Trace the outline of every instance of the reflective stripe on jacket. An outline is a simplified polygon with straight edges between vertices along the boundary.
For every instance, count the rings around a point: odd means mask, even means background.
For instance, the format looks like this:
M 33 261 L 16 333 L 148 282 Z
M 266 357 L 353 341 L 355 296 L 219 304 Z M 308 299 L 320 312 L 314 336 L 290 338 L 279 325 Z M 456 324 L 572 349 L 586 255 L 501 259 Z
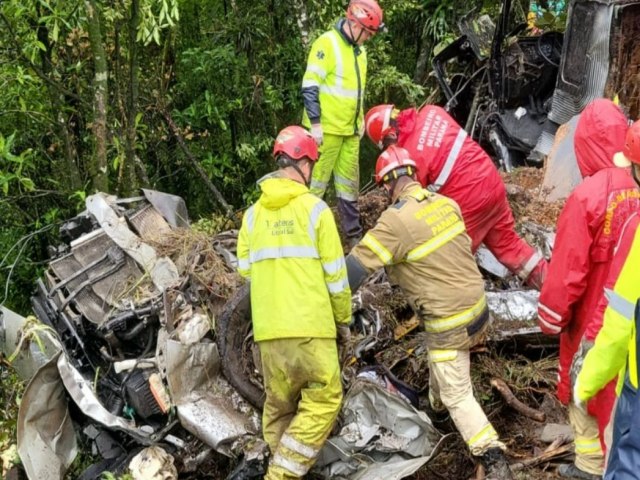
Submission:
M 336 135 L 357 135 L 363 127 L 364 118 L 363 105 L 367 71 L 367 57 L 365 47 L 354 45 L 340 31 L 342 20 L 335 27 L 321 35 L 312 45 L 308 58 L 307 67 L 303 77 L 302 90 L 305 106 L 303 117 L 303 125 L 310 127 L 310 118 L 316 123 L 318 114 L 324 132 Z
M 601 329 L 596 337 L 594 345 L 587 354 L 577 380 L 577 396 L 584 402 L 596 395 L 604 386 L 619 374 L 617 391 L 618 395 L 626 378 L 633 388 L 638 389 L 638 377 L 636 357 L 636 326 L 634 320 L 634 310 L 640 295 L 640 217 L 636 214 L 630 218 L 624 229 L 613 260 L 609 277 L 606 283 L 606 295 L 600 302 L 605 306 L 604 321 Z
M 482 313 L 486 307 L 483 281 L 471 252 L 470 243 L 458 206 L 450 199 L 421 188 L 417 182 L 411 182 L 401 190 L 395 203 L 384 212 L 375 227 L 369 231 L 351 253 L 369 273 L 381 267 L 385 267 L 391 281 L 402 288 L 413 308 L 425 322 L 425 330 L 432 334 L 440 334 L 465 327 Z M 456 348 L 455 344 L 441 348 Z
M 487 154 L 443 108 L 435 105 L 426 105 L 418 111 L 414 108 L 403 110 L 398 116 L 398 145 L 408 150 L 417 165 L 418 179 L 422 185 L 454 200 L 460 208 L 468 234 L 472 241 L 473 253 L 483 242 L 501 263 L 522 278 L 526 278 L 536 265 L 535 250 L 515 233 L 515 224 L 507 198 L 504 184 L 492 160 Z
M 258 202 L 250 207 L 245 214 L 238 240 L 238 254 L 239 272 L 244 276 L 251 279 L 251 299 L 254 336 L 256 341 L 280 338 L 311 337 L 322 338 L 336 338 L 335 323 L 349 323 L 351 319 L 351 296 L 343 252 L 333 214 L 324 202 L 310 193 L 306 186 L 273 173 L 259 182 L 262 194 Z
M 622 149 L 627 128 L 626 118 L 618 108 L 608 100 L 588 106 L 581 115 L 575 134 L 574 144 L 578 165 L 582 174 L 587 177 L 574 190 L 568 198 L 558 220 L 556 237 L 548 273 L 540 294 L 538 314 L 539 324 L 543 332 L 553 334 L 561 333 L 560 346 L 558 397 L 565 404 L 569 402 L 571 394 L 570 370 L 574 357 L 583 338 L 593 341 L 601 327 L 604 310 L 601 300 L 604 286 L 610 271 L 615 246 L 619 239 L 623 226 L 629 217 L 640 210 L 640 193 L 628 170 L 613 167 L 613 155 Z M 604 407 L 602 413 L 609 414 Z

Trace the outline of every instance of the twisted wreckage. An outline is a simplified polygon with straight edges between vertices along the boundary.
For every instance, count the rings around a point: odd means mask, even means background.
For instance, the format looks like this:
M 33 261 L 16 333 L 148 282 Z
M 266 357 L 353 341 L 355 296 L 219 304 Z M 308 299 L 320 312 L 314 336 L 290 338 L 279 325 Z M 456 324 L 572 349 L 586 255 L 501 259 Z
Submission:
M 86 198 L 87 210 L 61 227 L 62 246 L 57 247 L 32 300 L 36 317 L 23 318 L 4 308 L 0 320 L 0 347 L 22 377 L 30 380 L 20 406 L 18 422 L 18 450 L 28 479 L 62 479 L 79 451 L 79 444 L 89 445 L 98 462 L 90 466 L 79 478 L 96 478 L 104 471 L 132 471 L 134 478 L 185 478 L 195 471 L 199 478 L 224 457 L 228 457 L 226 478 L 239 479 L 260 478 L 268 451 L 260 438 L 259 409 L 262 403 L 260 368 L 252 339 L 248 290 L 235 272 L 235 232 L 229 231 L 212 237 L 190 230 L 184 203 L 179 197 L 146 190 L 143 197 L 120 199 L 99 193 Z M 380 272 L 354 297 L 353 352 L 345 360 L 343 378 L 347 392 L 338 427 L 322 452 L 315 471 L 322 478 L 405 478 L 435 457 L 447 440 L 419 405 L 426 383 L 426 362 L 417 323 L 405 301 Z M 501 290 L 489 294 L 492 311 L 500 320 L 491 342 L 503 342 L 523 338 L 524 344 L 536 343 L 535 310 L 538 292 Z M 478 259 L 501 289 L 516 280 L 500 279 L 505 273 L 486 254 Z M 425 362 L 412 377 L 404 366 L 407 360 L 419 361 Z M 538 232 L 546 243 L 552 236 Z

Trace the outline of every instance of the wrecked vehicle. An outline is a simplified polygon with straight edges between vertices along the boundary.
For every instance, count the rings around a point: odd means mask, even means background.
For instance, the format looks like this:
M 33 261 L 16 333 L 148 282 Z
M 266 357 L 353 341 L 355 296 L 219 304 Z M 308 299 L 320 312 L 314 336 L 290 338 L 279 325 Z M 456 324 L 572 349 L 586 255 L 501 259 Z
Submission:
M 173 478 L 190 472 L 198 478 L 223 454 L 237 466 L 226 478 L 237 480 L 262 477 L 267 456 L 266 445 L 260 439 L 259 411 L 243 398 L 253 399 L 244 389 L 235 390 L 225 378 L 237 385 L 250 377 L 235 370 L 235 354 L 255 350 L 254 342 L 243 340 L 247 330 L 235 330 L 223 319 L 232 304 L 226 301 L 236 289 L 246 299 L 248 290 L 235 271 L 235 247 L 237 232 L 226 232 L 211 238 L 190 231 L 184 202 L 179 197 L 146 190 L 144 196 L 125 200 L 99 193 L 86 198 L 87 210 L 64 224 L 61 230 L 62 245 L 52 250 L 54 254 L 31 300 L 37 318 L 25 319 L 9 311 L 3 311 L 0 329 L 3 351 L 24 378 L 30 378 L 18 414 L 18 451 L 28 478 L 62 479 L 81 448 L 89 446 L 94 456 L 103 459 L 86 470 L 79 478 L 97 478 L 103 471 L 132 472 L 135 478 Z M 317 468 L 320 475 L 333 478 L 403 478 L 431 459 L 443 437 L 415 402 L 407 402 L 388 389 L 384 372 L 357 379 L 358 388 L 350 393 L 343 409 L 345 434 L 330 442 Z M 367 404 L 371 414 L 366 425 L 349 415 Z M 376 412 L 381 405 L 393 415 L 380 418 Z M 374 433 L 384 429 L 384 440 Z
M 568 122 L 596 97 L 619 98 L 621 104 L 628 106 L 632 119 L 637 117 L 640 105 L 634 77 L 640 64 L 640 48 L 635 44 L 640 6 L 638 1 L 614 0 L 599 1 L 575 0 L 568 5 L 566 32 L 562 33 L 553 31 L 523 35 L 527 24 L 514 22 L 513 1 L 503 0 L 499 18 L 495 23 L 486 15 L 476 18 L 469 16 L 458 22 L 461 36 L 433 58 L 434 74 L 446 101 L 445 107 L 473 138 L 492 154 L 498 166 L 506 170 L 528 163 L 539 165 L 551 151 L 557 129 Z
M 14 351 L 18 366 L 31 360 L 32 369 L 21 372 L 31 379 L 25 391 L 18 418 L 18 450 L 28 478 L 61 479 L 78 451 L 77 436 L 104 460 L 90 467 L 80 478 L 97 478 L 103 470 L 119 471 L 128 465 L 146 465 L 154 457 L 160 471 L 164 469 L 175 479 L 174 457 L 179 459 L 181 471 L 196 472 L 214 451 L 230 457 L 256 452 L 255 461 L 262 465 L 265 445 L 256 438 L 261 426 L 257 412 L 230 387 L 220 374 L 220 358 L 215 340 L 214 318 L 229 292 L 236 288 L 239 278 L 224 262 L 206 236 L 184 237 L 188 219 L 182 198 L 146 190 L 143 197 L 122 200 L 101 193 L 86 198 L 87 210 L 62 226 L 61 237 L 64 242 L 56 251 L 32 299 L 33 309 L 42 324 L 37 328 L 29 326 L 36 323 L 3 320 L 4 344 Z M 51 345 L 35 359 L 31 352 L 40 345 L 43 334 Z M 131 459 L 141 451 L 145 461 Z
M 260 410 L 263 395 L 257 347 L 252 339 L 248 287 L 235 272 L 237 231 L 224 232 L 212 238 L 190 231 L 186 210 L 181 198 L 147 190 L 141 198 L 120 199 L 99 193 L 87 198 L 87 210 L 64 224 L 60 233 L 64 243 L 57 247 L 32 300 L 39 322 L 4 311 L 0 321 L 0 345 L 22 377 L 31 379 L 23 397 L 18 417 L 18 450 L 28 478 L 62 479 L 80 449 L 89 448 L 100 461 L 89 467 L 79 478 L 97 478 L 103 471 L 149 475 L 150 464 L 162 478 L 201 478 L 214 468 L 213 478 L 245 479 L 259 478 L 264 472 L 268 449 L 260 439 Z M 347 391 L 339 422 L 324 448 L 313 473 L 325 478 L 405 478 L 436 459 L 452 438 L 436 429 L 420 403 L 428 381 L 425 352 L 418 321 L 403 297 L 380 271 L 354 296 L 353 349 L 343 365 L 343 383 Z M 501 327 L 493 333 L 493 341 L 515 344 L 522 353 L 532 346 L 541 348 L 535 318 L 537 291 L 489 292 L 488 302 Z M 499 285 L 517 281 L 494 267 L 490 258 L 478 259 L 489 277 Z M 363 211 L 385 208 L 373 194 L 372 208 L 363 204 Z M 214 465 L 228 457 L 226 472 L 221 474 Z M 543 242 L 551 241 L 544 231 L 540 236 Z
M 461 19 L 458 25 L 462 35 L 433 58 L 434 74 L 446 100 L 445 107 L 465 130 L 488 151 L 492 152 L 498 166 L 508 171 L 518 165 L 524 164 L 527 157 L 536 144 L 546 120 L 560 65 L 563 42 L 563 33 L 552 31 L 525 36 L 526 23 L 514 24 L 512 0 L 504 0 L 496 25 L 487 14 L 476 18 L 471 14 Z

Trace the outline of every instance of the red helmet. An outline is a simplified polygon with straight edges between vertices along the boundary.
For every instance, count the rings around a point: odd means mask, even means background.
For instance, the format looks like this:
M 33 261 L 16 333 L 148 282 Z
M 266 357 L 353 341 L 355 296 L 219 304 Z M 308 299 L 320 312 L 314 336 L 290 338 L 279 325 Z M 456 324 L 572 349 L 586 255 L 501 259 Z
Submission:
M 365 117 L 365 129 L 368 137 L 381 149 L 383 148 L 383 142 L 386 135 L 390 133 L 393 129 L 391 125 L 391 119 L 392 113 L 395 107 L 391 104 L 384 105 L 379 105 L 372 108 L 368 111 Z
M 620 167 L 627 167 L 631 165 L 632 162 L 640 165 L 640 120 L 633 123 L 626 132 L 625 142 L 622 153 L 617 153 L 614 157 L 614 163 Z
M 362 26 L 365 29 L 371 32 L 378 32 L 384 30 L 385 26 L 383 22 L 383 11 L 375 0 L 351 0 L 347 8 L 346 16 L 348 20 L 355 22 Z
M 410 157 L 409 152 L 405 149 L 392 144 L 378 157 L 375 169 L 375 179 L 376 183 L 380 184 L 393 178 L 397 178 L 402 175 L 412 175 L 416 169 L 416 163 Z M 393 175 L 388 175 L 393 171 Z M 405 171 L 396 171 L 400 169 Z
M 301 127 L 297 126 L 289 126 L 280 131 L 275 140 L 273 151 L 273 155 L 276 159 L 280 154 L 285 154 L 293 160 L 299 160 L 306 158 L 314 162 L 318 160 L 318 150 L 317 145 L 310 133 Z

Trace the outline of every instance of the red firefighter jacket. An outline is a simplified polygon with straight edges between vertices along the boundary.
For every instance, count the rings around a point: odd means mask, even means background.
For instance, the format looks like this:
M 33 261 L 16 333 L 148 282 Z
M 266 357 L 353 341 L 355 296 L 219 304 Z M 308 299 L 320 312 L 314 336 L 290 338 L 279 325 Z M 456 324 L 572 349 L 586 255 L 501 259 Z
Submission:
M 433 105 L 427 105 L 419 111 L 412 109 L 403 110 L 397 117 L 398 145 L 408 150 L 417 165 L 417 177 L 423 186 L 453 199 L 459 205 L 468 233 L 471 238 L 474 253 L 482 242 L 491 250 L 498 260 L 513 272 L 526 279 L 541 259 L 535 250 L 515 233 L 515 223 L 506 196 L 504 184 L 490 157 L 455 121 L 443 108 Z
M 427 105 L 419 111 L 413 108 L 402 111 L 397 117 L 398 133 L 398 145 L 408 150 L 413 160 L 417 162 L 418 179 L 423 186 L 455 200 L 460 206 L 468 233 L 472 239 L 472 248 L 474 252 L 482 241 L 478 236 L 484 215 L 505 193 L 504 185 L 494 164 L 489 156 L 443 108 L 435 105 Z
M 611 101 L 600 99 L 591 103 L 582 113 L 575 132 L 574 147 L 579 167 L 584 180 L 569 196 L 558 220 L 556 239 L 547 277 L 541 292 L 538 313 L 539 325 L 544 333 L 553 334 L 560 333 L 560 349 L 558 397 L 565 404 L 569 403 L 571 390 L 570 367 L 584 334 L 588 331 L 587 340 L 593 341 L 602 324 L 603 308 L 597 308 L 609 270 L 615 246 L 625 221 L 640 208 L 639 193 L 629 171 L 613 167 L 613 154 L 622 150 L 627 124 L 625 116 Z M 602 397 L 589 404 L 589 412 L 598 417 L 598 423 L 607 425 L 614 397 L 612 384 L 610 392 L 602 392 Z

